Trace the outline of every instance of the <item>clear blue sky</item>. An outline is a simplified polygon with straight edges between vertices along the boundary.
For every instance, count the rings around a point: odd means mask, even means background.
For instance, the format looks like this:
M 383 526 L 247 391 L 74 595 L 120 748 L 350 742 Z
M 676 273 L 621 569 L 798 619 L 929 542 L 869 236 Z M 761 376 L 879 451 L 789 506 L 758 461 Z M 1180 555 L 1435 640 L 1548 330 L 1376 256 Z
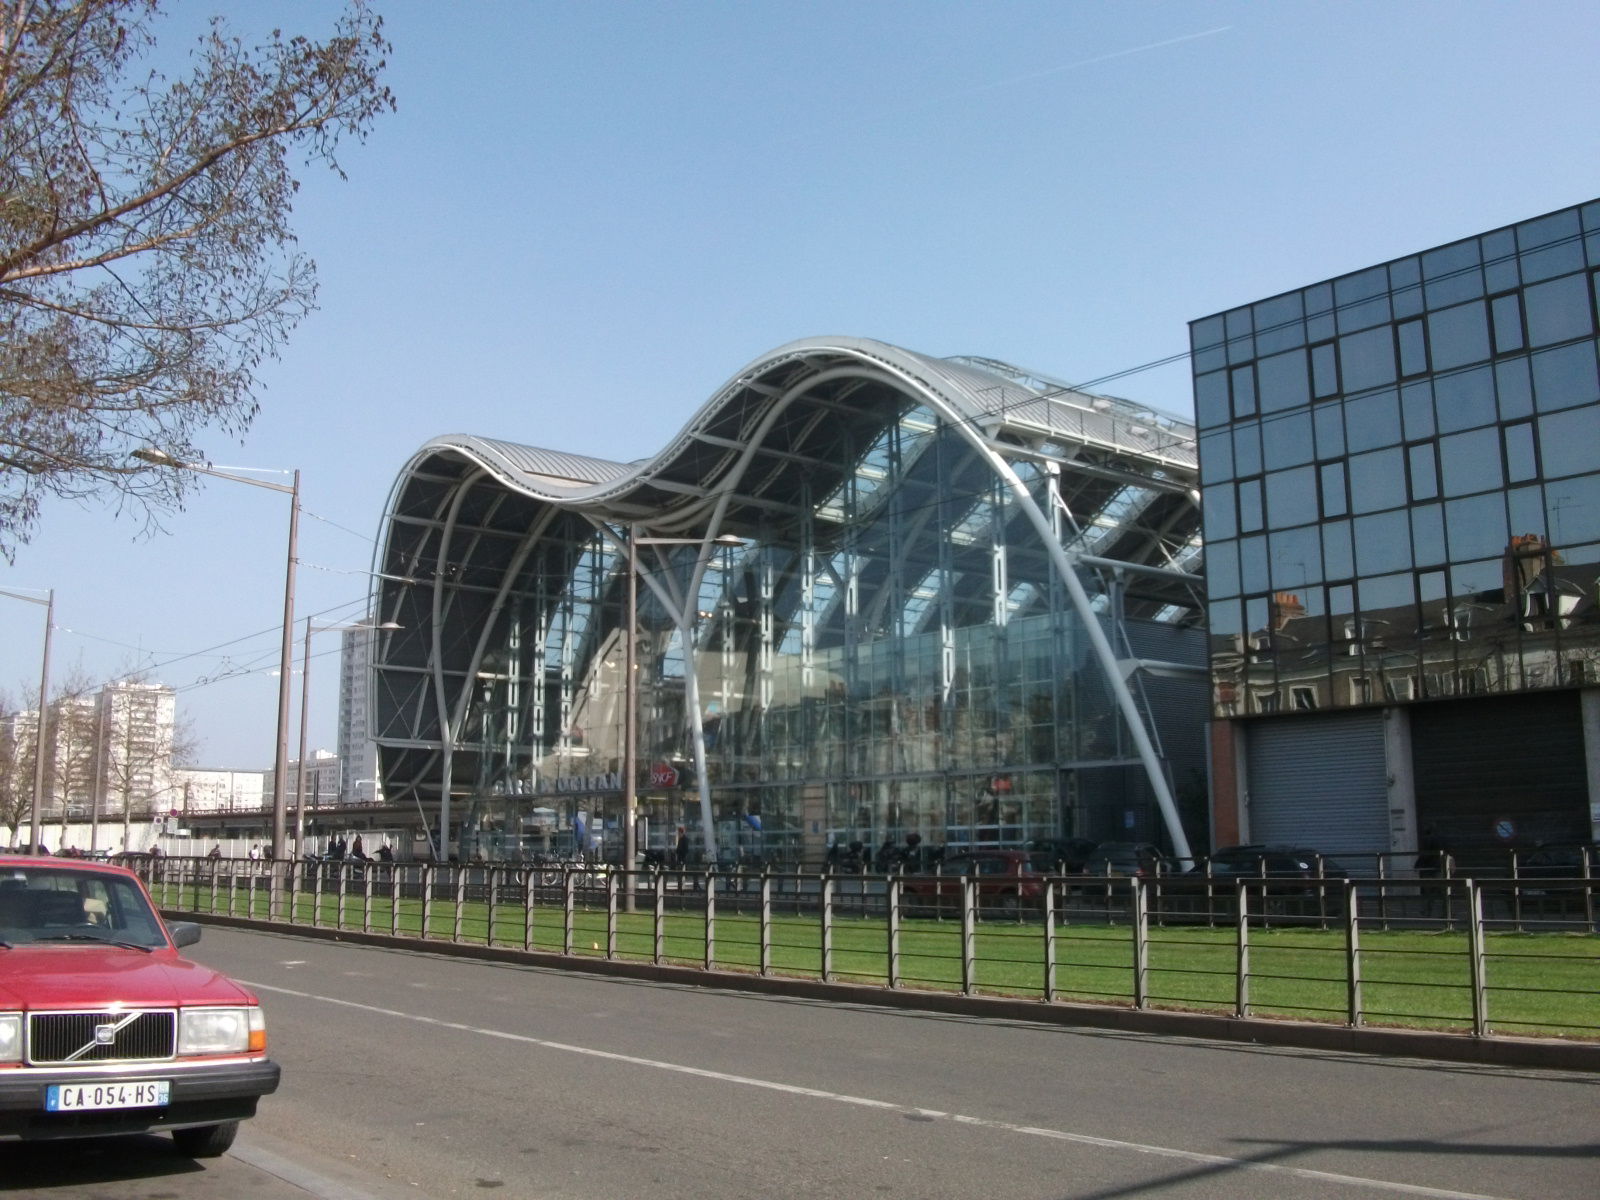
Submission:
M 802 335 L 862 334 L 930 354 L 987 354 L 1069 380 L 1089 380 L 1184 350 L 1190 318 L 1599 195 L 1600 29 L 1592 2 L 1315 3 L 595 2 L 377 0 L 394 45 L 389 80 L 400 109 L 343 156 L 350 179 L 307 175 L 296 215 L 303 249 L 319 262 L 322 305 L 264 374 L 261 416 L 241 445 L 219 435 L 207 448 L 215 464 L 302 469 L 300 613 L 328 623 L 357 617 L 388 491 L 408 458 L 432 435 L 465 431 L 627 461 L 657 451 L 721 383 L 762 352 Z M 213 481 L 153 537 L 107 508 L 54 504 L 0 587 L 57 589 L 54 676 L 110 677 L 144 665 L 178 692 L 206 766 L 264 767 L 272 763 L 287 500 L 269 492 Z M 14 698 L 37 684 L 43 608 L 1 600 L 0 683 Z M 189 0 L 184 21 L 218 10 L 247 38 L 266 24 L 322 36 L 331 4 Z M 1186 362 L 1123 379 L 1105 389 L 1183 415 L 1191 411 Z M 320 635 L 313 671 L 312 745 L 334 746 L 338 636 Z M 242 665 L 261 671 L 204 685 Z

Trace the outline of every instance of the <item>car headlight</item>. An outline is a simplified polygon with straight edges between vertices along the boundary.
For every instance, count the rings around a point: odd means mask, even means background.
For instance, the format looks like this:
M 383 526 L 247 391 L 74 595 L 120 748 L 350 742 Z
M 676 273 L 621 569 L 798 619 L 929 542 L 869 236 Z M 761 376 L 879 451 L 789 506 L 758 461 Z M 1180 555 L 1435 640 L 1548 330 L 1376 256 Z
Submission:
M 12 1063 L 21 1061 L 22 1053 L 22 1013 L 5 1013 L 0 1015 L 0 1063 Z
M 197 1008 L 184 1010 L 180 1013 L 177 1053 L 183 1055 L 220 1054 L 264 1051 L 266 1043 L 264 1017 L 259 1007 Z

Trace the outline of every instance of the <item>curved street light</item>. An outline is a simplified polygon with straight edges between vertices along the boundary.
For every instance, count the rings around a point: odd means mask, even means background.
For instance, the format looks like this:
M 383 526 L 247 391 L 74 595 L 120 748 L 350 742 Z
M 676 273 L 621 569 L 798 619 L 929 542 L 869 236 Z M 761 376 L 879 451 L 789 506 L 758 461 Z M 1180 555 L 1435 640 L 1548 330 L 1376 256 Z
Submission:
M 298 525 L 300 510 L 300 470 L 293 470 L 291 486 L 262 480 L 201 464 L 179 460 L 159 449 L 144 448 L 132 451 L 132 457 L 155 466 L 185 470 L 290 495 L 291 499 L 285 580 L 284 610 L 280 653 L 277 731 L 273 791 L 273 820 L 271 850 L 274 861 L 284 859 L 287 818 L 286 787 L 291 680 Z

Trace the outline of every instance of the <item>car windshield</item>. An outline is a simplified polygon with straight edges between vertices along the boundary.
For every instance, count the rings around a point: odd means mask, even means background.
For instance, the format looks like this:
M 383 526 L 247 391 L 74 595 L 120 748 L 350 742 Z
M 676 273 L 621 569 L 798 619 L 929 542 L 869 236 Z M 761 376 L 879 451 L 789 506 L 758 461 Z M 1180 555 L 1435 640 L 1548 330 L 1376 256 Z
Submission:
M 123 876 L 58 868 L 8 866 L 0 869 L 0 942 L 13 946 L 31 942 L 70 944 L 101 942 L 122 944 L 151 949 L 167 945 L 159 918 L 134 880 Z

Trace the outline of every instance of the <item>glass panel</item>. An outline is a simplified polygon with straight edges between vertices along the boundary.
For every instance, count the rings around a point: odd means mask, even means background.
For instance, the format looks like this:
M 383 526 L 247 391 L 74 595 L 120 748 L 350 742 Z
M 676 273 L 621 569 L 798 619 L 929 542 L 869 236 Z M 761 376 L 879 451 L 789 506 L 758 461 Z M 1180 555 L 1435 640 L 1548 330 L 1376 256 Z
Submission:
M 1546 483 L 1545 488 L 1548 526 L 1553 543 L 1558 547 L 1600 539 L 1600 474 L 1568 478 Z
M 1419 501 L 1432 499 L 1438 496 L 1438 481 L 1433 443 L 1427 442 L 1409 446 L 1408 451 L 1408 462 L 1410 474 L 1410 496 L 1412 500 Z
M 1364 620 L 1363 634 L 1369 642 L 1387 640 L 1399 632 L 1409 633 L 1414 620 L 1411 610 L 1414 603 L 1414 582 L 1411 573 L 1406 572 L 1360 579 L 1358 583 L 1359 607 Z
M 1503 552 L 1507 543 L 1503 494 L 1498 492 L 1450 501 L 1446 505 L 1446 520 L 1450 557 L 1456 560 L 1479 558 Z
M 1341 278 L 1334 282 L 1338 329 L 1342 333 L 1365 329 L 1389 321 L 1388 280 L 1386 267 L 1375 267 L 1359 273 Z
M 1211 372 L 1196 376 L 1194 383 L 1197 426 L 1203 429 L 1213 428 L 1226 423 L 1230 418 L 1229 401 L 1226 372 Z
M 1495 422 L 1497 415 L 1492 368 L 1486 366 L 1439 375 L 1434 378 L 1435 411 L 1441 432 L 1453 432 Z
M 1344 436 L 1342 405 L 1324 405 L 1313 409 L 1317 458 L 1341 458 L 1346 452 L 1346 444 Z
M 1443 562 L 1447 558 L 1444 531 L 1442 506 L 1437 504 L 1423 504 L 1411 508 L 1411 518 L 1414 562 L 1420 565 Z
M 1261 425 L 1262 433 L 1264 465 L 1269 469 L 1308 463 L 1314 458 L 1311 415 L 1308 409 L 1297 412 L 1282 414 L 1264 420 Z
M 1317 398 L 1323 398 L 1338 394 L 1339 386 L 1335 348 L 1332 343 L 1322 343 L 1311 348 L 1312 382 L 1312 395 Z
M 1579 269 L 1583 266 L 1583 251 L 1577 211 L 1570 209 L 1520 224 L 1516 230 L 1518 247 L 1521 253 L 1522 278 L 1527 282 L 1549 278 Z
M 1274 531 L 1270 536 L 1272 586 L 1274 590 L 1302 589 L 1307 583 L 1321 581 L 1320 540 L 1317 526 L 1309 525 L 1287 530 Z
M 1354 535 L 1357 554 L 1357 571 L 1362 575 L 1378 574 L 1408 568 L 1412 565 L 1409 514 L 1403 509 L 1355 518 Z
M 1350 493 L 1352 511 L 1356 513 L 1369 513 L 1404 505 L 1407 499 L 1404 460 L 1401 450 L 1396 446 L 1368 453 L 1352 456 L 1348 461 Z
M 1197 373 L 1213 371 L 1225 365 L 1225 354 L 1222 342 L 1224 335 L 1224 323 L 1219 315 L 1191 322 L 1190 327 L 1193 369 Z
M 1483 295 L 1478 244 L 1474 238 L 1430 251 L 1421 256 L 1427 306 L 1431 309 L 1441 308 L 1459 301 Z
M 1243 538 L 1238 541 L 1242 590 L 1247 593 L 1267 590 L 1269 582 L 1266 539 L 1263 534 Z
M 1329 284 L 1323 283 L 1304 289 L 1302 293 L 1307 316 L 1306 329 L 1308 342 L 1317 342 L 1333 337 L 1334 323 L 1332 313 L 1332 290 Z
M 1513 289 L 1519 286 L 1520 281 L 1514 235 L 1507 229 L 1485 235 L 1481 240 L 1486 286 L 1491 293 Z
M 1261 481 L 1261 477 L 1251 477 L 1240 482 L 1237 489 L 1238 503 L 1238 523 L 1240 531 L 1246 533 L 1260 531 L 1264 526 L 1264 510 Z
M 1205 532 L 1204 536 L 1207 543 L 1235 536 L 1238 531 L 1237 514 L 1233 486 L 1225 483 L 1204 488 L 1202 495 L 1202 508 Z
M 1545 537 L 1547 533 L 1542 489 L 1536 485 L 1511 489 L 1507 492 L 1509 527 L 1514 536 L 1531 535 Z
M 1396 371 L 1392 332 L 1389 326 L 1384 326 L 1344 336 L 1339 339 L 1339 363 L 1344 390 L 1348 393 L 1362 391 L 1394 382 Z
M 1252 416 L 1257 412 L 1254 371 L 1251 365 L 1234 368 L 1230 373 L 1232 390 L 1232 411 L 1235 419 Z
M 1505 427 L 1502 432 L 1507 475 L 1510 482 L 1523 482 L 1537 478 L 1537 467 L 1534 450 L 1533 428 L 1531 423 L 1522 422 Z
M 1249 308 L 1240 308 L 1224 314 L 1224 318 L 1227 337 L 1227 356 L 1229 364 L 1245 362 L 1255 357 L 1255 353 L 1252 332 L 1252 316 Z
M 1415 440 L 1432 436 L 1436 431 L 1431 382 L 1426 379 L 1404 385 L 1401 389 L 1401 399 L 1405 438 Z
M 1540 444 L 1545 478 L 1550 479 L 1595 470 L 1600 464 L 1600 407 L 1592 406 L 1542 416 L 1538 419 Z
M 1235 427 L 1233 434 L 1235 475 L 1242 476 L 1256 474 L 1261 471 L 1261 460 L 1259 430 L 1256 421 Z
M 1346 515 L 1349 511 L 1346 488 L 1346 478 L 1345 465 L 1342 460 L 1323 464 L 1320 468 L 1320 480 L 1322 512 L 1325 517 L 1334 517 Z
M 1529 344 L 1534 348 L 1592 334 L 1588 278 L 1581 274 L 1576 274 L 1528 287 L 1525 292 L 1525 303 Z
M 1350 522 L 1345 520 L 1325 522 L 1321 528 L 1323 547 L 1324 569 L 1327 578 L 1334 579 L 1354 576 L 1354 564 Z
M 1494 297 L 1491 301 L 1491 314 L 1494 350 L 1497 355 L 1521 350 L 1525 347 L 1520 296 L 1515 293 Z
M 1239 594 L 1239 559 L 1237 543 L 1232 541 L 1220 541 L 1214 543 L 1208 542 L 1205 548 L 1205 567 L 1208 593 L 1213 597 L 1227 597 Z
M 1202 435 L 1198 441 L 1202 483 L 1216 483 L 1233 478 L 1233 440 L 1231 432 L 1225 429 L 1221 431 Z
M 1257 303 L 1254 307 L 1254 317 L 1258 354 L 1263 356 L 1304 344 L 1304 330 L 1302 316 L 1302 299 L 1299 291 Z M 1267 394 L 1266 380 L 1262 379 L 1262 396 Z
M 1428 317 L 1429 339 L 1434 370 L 1441 371 L 1490 358 L 1485 308 L 1482 300 L 1430 313 Z
M 1532 386 L 1528 360 L 1524 355 L 1495 364 L 1496 387 L 1501 418 L 1506 419 L 1529 415 L 1533 412 Z
M 1426 346 L 1423 324 L 1422 320 L 1405 321 L 1396 327 L 1400 354 L 1400 372 L 1402 376 L 1411 376 L 1425 373 L 1428 369 Z
M 1266 476 L 1266 494 L 1271 527 L 1282 528 L 1318 520 L 1318 512 L 1315 470 L 1308 465 L 1288 470 L 1275 472 Z
M 1307 404 L 1310 399 L 1306 354 L 1304 350 L 1294 350 L 1259 360 L 1257 364 L 1260 406 L 1263 412 L 1278 411 Z
M 1419 314 L 1423 308 L 1420 261 L 1415 256 L 1389 263 L 1391 297 L 1395 317 L 1400 318 Z
M 1568 346 L 1536 353 L 1531 360 L 1536 404 L 1539 410 L 1546 412 L 1587 404 L 1600 396 L 1600 382 L 1597 382 L 1595 348 L 1592 342 L 1585 341 Z
M 1465 495 L 1503 486 L 1500 440 L 1495 429 L 1489 428 L 1443 437 L 1439 440 L 1439 454 L 1444 495 L 1448 497 Z
M 1402 440 L 1397 393 L 1391 389 L 1345 401 L 1348 450 L 1352 453 L 1373 448 L 1398 444 Z

